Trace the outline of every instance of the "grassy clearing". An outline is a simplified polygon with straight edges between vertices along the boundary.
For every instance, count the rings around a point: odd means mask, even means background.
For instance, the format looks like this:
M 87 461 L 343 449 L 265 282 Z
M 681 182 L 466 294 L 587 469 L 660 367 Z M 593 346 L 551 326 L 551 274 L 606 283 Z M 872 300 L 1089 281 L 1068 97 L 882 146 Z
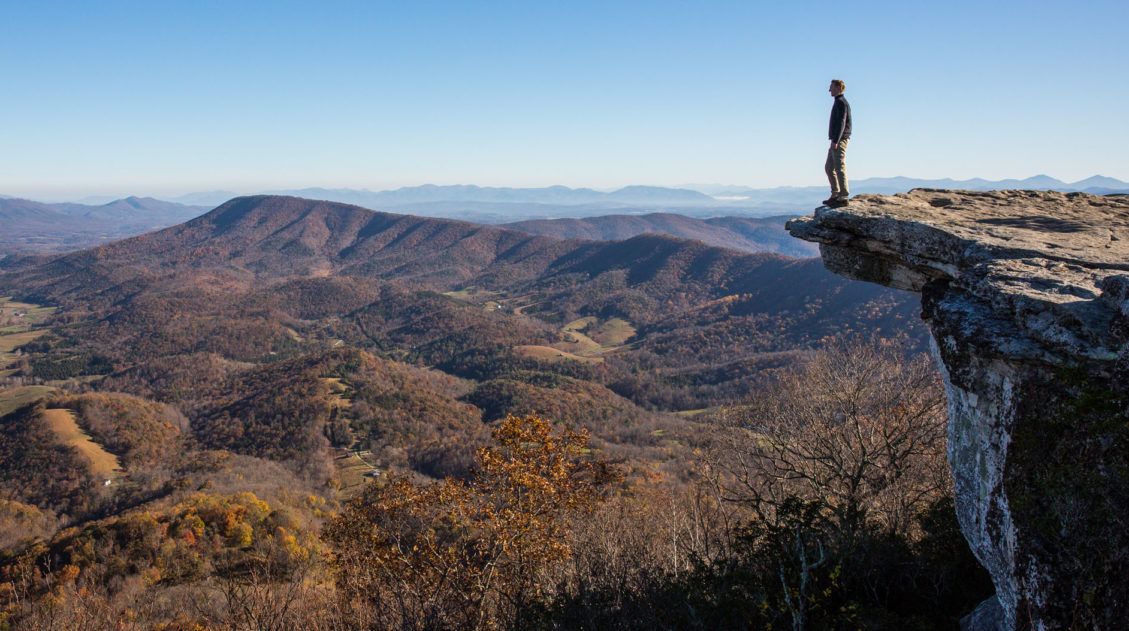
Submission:
M 5 415 L 18 408 L 42 398 L 48 397 L 59 392 L 59 389 L 48 386 L 24 386 L 0 390 L 0 416 Z
M 0 336 L 0 353 L 11 353 L 16 348 L 37 338 L 46 333 L 46 330 L 38 329 L 9 334 Z
M 458 301 L 482 307 L 485 311 L 495 311 L 503 308 L 503 304 L 498 298 L 502 292 L 495 291 L 472 287 L 459 290 L 444 292 L 444 295 Z
M 32 304 L 13 301 L 7 297 L 0 297 L 0 376 L 12 375 L 16 357 L 13 351 L 18 347 L 31 341 L 46 333 L 46 329 L 40 328 L 41 324 L 55 311 L 55 307 L 43 307 Z
M 601 363 L 605 360 L 599 357 L 593 357 L 583 356 L 547 346 L 526 345 L 514 347 L 514 351 L 520 356 L 545 361 L 576 361 L 584 363 Z
M 598 323 L 598 318 L 592 316 L 580 318 L 566 324 L 562 329 L 564 331 L 582 331 Z
M 499 304 L 494 298 L 501 295 L 501 292 L 483 289 L 476 287 L 468 287 L 460 290 L 444 292 L 444 295 L 459 301 L 476 305 L 480 305 L 492 310 L 498 308 Z M 491 302 L 495 306 L 490 307 Z
M 682 417 L 688 417 L 686 418 L 697 416 L 706 412 L 711 408 L 703 408 L 697 409 L 685 410 L 674 412 L 675 415 Z
M 17 355 L 13 352 L 16 348 L 33 340 L 48 332 L 43 329 L 39 329 L 4 335 L 0 335 L 0 376 L 6 376 L 15 372 L 13 369 L 16 363 Z
M 361 491 L 366 484 L 376 479 L 372 474 L 379 471 L 375 466 L 370 463 L 371 452 L 361 452 L 349 451 L 337 456 L 334 462 L 337 472 L 337 478 L 340 484 L 338 491 L 338 499 L 347 500 Z
M 329 386 L 331 401 L 331 405 L 342 408 L 347 408 L 351 407 L 351 401 L 347 396 L 350 387 L 339 378 L 321 378 L 321 381 Z
M 586 335 L 577 331 L 566 330 L 562 332 L 566 340 L 560 349 L 572 353 L 585 356 L 599 353 L 602 349 L 602 345 L 597 342 Z
M 61 443 L 73 447 L 83 455 L 90 463 L 90 470 L 98 479 L 110 480 L 121 475 L 122 471 L 118 457 L 107 451 L 100 445 L 92 440 L 90 436 L 81 430 L 77 423 L 74 411 L 67 409 L 50 409 L 43 411 L 43 417 L 54 432 Z
M 588 331 L 588 335 L 605 347 L 610 347 L 622 345 L 636 334 L 636 329 L 627 321 L 620 318 L 612 318 L 599 325 L 593 330 Z
M 0 297 L 0 331 L 12 328 L 25 330 L 41 323 L 56 311 L 54 307 L 45 307 L 33 304 L 14 301 L 7 297 Z
M 562 352 L 587 358 L 595 358 L 604 353 L 618 349 L 637 332 L 628 321 L 618 318 L 613 318 L 603 322 L 596 317 L 590 316 L 571 321 L 561 328 L 561 335 L 565 340 L 552 346 Z

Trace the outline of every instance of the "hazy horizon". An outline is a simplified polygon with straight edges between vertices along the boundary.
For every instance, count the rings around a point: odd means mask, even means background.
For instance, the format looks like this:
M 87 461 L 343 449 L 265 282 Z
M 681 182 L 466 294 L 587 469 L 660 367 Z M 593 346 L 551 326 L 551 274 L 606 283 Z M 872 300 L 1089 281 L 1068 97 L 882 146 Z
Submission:
M 46 203 L 85 203 L 94 204 L 132 197 L 174 200 L 187 196 L 220 193 L 236 196 L 271 194 L 317 189 L 381 193 L 422 186 L 470 186 L 484 188 L 519 189 L 535 189 L 563 186 L 573 189 L 587 189 L 602 192 L 613 192 L 626 187 L 637 186 L 692 190 L 697 191 L 710 188 L 746 188 L 754 190 L 823 187 L 823 182 L 796 185 L 756 186 L 738 183 L 708 182 L 684 183 L 673 185 L 638 183 L 628 183 L 613 187 L 575 186 L 558 183 L 530 186 L 495 185 L 465 182 L 442 183 L 434 182 L 423 182 L 418 184 L 408 184 L 383 188 L 360 186 L 329 186 L 316 184 L 305 186 L 229 189 L 216 186 L 187 190 L 183 189 L 159 190 L 118 190 L 111 192 L 101 192 L 97 190 L 79 191 L 69 195 L 49 195 L 22 194 L 8 190 L 0 190 L 0 196 L 4 197 L 25 199 Z M 924 180 L 941 180 L 950 179 L 958 181 L 979 179 L 992 181 L 1023 180 L 1038 177 L 1050 177 L 1069 185 L 1095 177 L 1107 177 L 1129 184 L 1129 178 L 1121 178 L 1102 173 L 1091 174 L 1075 180 L 1069 180 L 1046 173 L 1037 173 L 1029 175 L 1003 178 L 982 178 L 919 177 L 900 175 L 880 175 L 868 178 L 861 178 L 855 181 L 895 179 Z

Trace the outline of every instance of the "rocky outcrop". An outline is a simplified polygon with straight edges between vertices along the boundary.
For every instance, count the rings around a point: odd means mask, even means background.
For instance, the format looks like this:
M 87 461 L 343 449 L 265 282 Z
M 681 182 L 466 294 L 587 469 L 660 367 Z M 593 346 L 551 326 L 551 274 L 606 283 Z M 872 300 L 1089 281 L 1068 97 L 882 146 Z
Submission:
M 996 619 L 1004 629 L 1121 628 L 1129 615 L 1129 348 L 1129 197 L 1022 191 L 970 192 L 919 189 L 897 196 L 857 196 L 847 208 L 818 208 L 813 216 L 791 220 L 787 229 L 801 239 L 818 242 L 826 267 L 845 276 L 922 293 L 922 316 L 933 334 L 935 355 L 945 381 L 949 407 L 948 450 L 954 477 L 958 520 L 971 548 L 993 578 L 1002 615 L 969 616 L 967 624 Z

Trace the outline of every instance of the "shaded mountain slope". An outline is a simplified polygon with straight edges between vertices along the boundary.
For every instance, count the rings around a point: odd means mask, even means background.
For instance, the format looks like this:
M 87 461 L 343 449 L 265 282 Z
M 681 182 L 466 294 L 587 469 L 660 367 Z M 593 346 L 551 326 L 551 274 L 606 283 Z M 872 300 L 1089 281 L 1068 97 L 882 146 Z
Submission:
M 646 233 L 657 233 L 701 241 L 710 245 L 752 252 L 771 252 L 798 257 L 809 257 L 818 255 L 818 248 L 791 237 L 784 229 L 785 217 L 750 218 L 746 217 L 722 217 L 699 219 L 671 213 L 653 213 L 641 215 L 610 215 L 586 218 L 534 220 L 511 223 L 502 226 L 535 234 L 567 239 L 606 240 L 618 241 Z
M 4 260 L 3 268 L 31 267 L 29 274 L 42 278 L 47 296 L 58 298 L 76 289 L 118 284 L 127 276 L 152 279 L 166 273 L 211 268 L 246 270 L 261 279 L 294 276 L 324 276 L 340 273 L 378 278 L 392 278 L 434 288 L 448 288 L 484 273 L 498 276 L 500 283 L 534 279 L 553 259 L 576 246 L 565 242 L 463 222 L 379 213 L 349 205 L 284 197 L 239 197 L 196 219 L 174 227 L 57 258 L 42 266 L 42 259 Z M 57 283 L 61 277 L 80 273 L 85 279 L 77 284 Z
M 207 269 L 224 270 L 224 279 L 210 278 L 210 285 L 295 276 L 343 275 L 394 280 L 423 288 L 445 290 L 472 283 L 498 289 L 550 291 L 602 279 L 593 290 L 622 286 L 640 287 L 655 300 L 664 301 L 678 294 L 682 303 L 748 290 L 760 284 L 765 271 L 790 265 L 789 260 L 769 255 L 743 253 L 667 236 L 641 235 L 623 242 L 583 242 L 528 235 L 522 232 L 455 221 L 379 213 L 353 206 L 295 198 L 267 197 L 237 198 L 196 219 L 174 227 L 57 258 L 40 266 L 41 259 L 28 259 L 20 285 L 42 287 L 41 298 L 59 301 L 76 292 L 85 302 L 94 291 L 116 301 L 169 275 Z M 6 261 L 0 266 L 19 270 L 22 261 Z

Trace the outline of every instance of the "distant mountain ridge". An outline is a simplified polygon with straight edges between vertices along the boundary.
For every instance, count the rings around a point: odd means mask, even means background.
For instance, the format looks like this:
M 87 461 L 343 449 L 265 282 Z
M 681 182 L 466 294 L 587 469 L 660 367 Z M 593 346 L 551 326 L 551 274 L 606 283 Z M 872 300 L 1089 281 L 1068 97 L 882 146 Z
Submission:
M 146 197 L 132 196 L 97 205 L 58 203 L 50 206 L 67 215 L 98 221 L 110 221 L 115 222 L 127 229 L 133 225 L 143 228 L 164 227 L 170 223 L 180 223 L 199 215 L 207 209 L 203 206 L 192 206 Z
M 824 192 L 822 185 L 802 186 L 755 187 L 738 185 L 696 183 L 677 186 L 630 185 L 610 191 L 556 185 L 544 187 L 495 187 L 471 185 L 445 185 L 427 184 L 383 190 L 314 187 L 255 191 L 254 195 L 283 195 L 350 203 L 377 210 L 413 204 L 470 203 L 538 204 L 552 206 L 593 205 L 664 205 L 738 207 L 743 205 L 736 197 L 780 198 L 792 195 Z M 1096 175 L 1071 183 L 1046 175 L 1036 175 L 1028 178 L 995 180 L 980 178 L 960 180 L 949 178 L 931 179 L 900 176 L 864 178 L 851 181 L 853 193 L 895 193 L 917 188 L 941 188 L 974 190 L 1013 189 L 1057 190 L 1065 192 L 1079 191 L 1100 194 L 1112 192 L 1129 192 L 1129 182 L 1102 175 Z M 216 190 L 192 192 L 177 196 L 158 196 L 157 199 L 184 205 L 213 207 L 241 195 L 232 191 Z M 79 201 L 84 205 L 100 205 L 112 201 L 107 198 L 95 197 Z M 13 199 L 1 193 L 0 199 Z
M 206 207 L 185 205 L 151 198 L 129 197 L 98 205 L 71 203 L 48 204 L 19 198 L 0 197 L 0 251 L 27 251 L 50 252 L 89 246 L 183 222 L 204 212 Z
M 895 194 L 917 188 L 960 189 L 978 191 L 1008 189 L 1035 190 L 1054 190 L 1064 192 L 1086 192 L 1094 194 L 1129 192 L 1129 182 L 1101 175 L 1096 175 L 1071 183 L 1046 175 L 1041 174 L 1023 179 L 988 180 L 981 178 L 957 180 L 951 178 L 933 179 L 912 178 L 903 176 L 867 178 L 851 181 L 852 193 Z M 697 184 L 684 186 L 718 197 L 783 195 L 825 190 L 823 186 L 758 188 L 735 185 Z
M 792 216 L 781 216 L 761 218 L 741 217 L 724 217 L 701 219 L 666 213 L 655 213 L 643 215 L 616 215 L 571 219 L 535 220 L 506 224 L 502 226 L 536 234 L 568 239 L 605 240 L 617 241 L 628 239 L 646 233 L 664 234 L 687 239 L 697 240 L 710 245 L 750 252 L 769 252 L 797 257 L 818 256 L 818 250 L 793 238 L 784 229 L 784 223 Z
M 732 234 L 734 226 L 724 227 L 713 219 L 724 217 L 743 218 L 802 213 L 819 204 L 827 192 L 823 186 L 766 188 L 714 185 L 692 185 L 700 190 L 685 187 L 628 186 L 612 191 L 554 186 L 535 188 L 485 187 L 470 185 L 441 186 L 428 184 L 385 191 L 313 188 L 282 192 L 297 196 L 351 204 L 378 211 L 470 221 L 481 224 L 510 224 L 524 221 L 589 218 L 607 216 L 600 227 L 527 226 L 530 231 L 572 238 L 624 238 L 650 231 L 697 239 L 725 247 L 786 252 L 778 239 L 756 246 L 763 233 L 750 238 Z M 211 191 L 184 195 L 171 200 L 132 196 L 102 204 L 45 203 L 0 196 L 0 252 L 56 252 L 80 248 L 179 223 L 235 197 L 228 191 Z M 899 193 L 915 188 L 960 188 L 976 190 L 1019 188 L 1086 192 L 1100 194 L 1129 192 L 1129 183 L 1099 174 L 1070 184 L 1043 174 L 1020 180 L 930 180 L 901 177 L 863 179 L 852 182 L 853 193 Z M 627 218 L 659 214 L 704 220 L 711 225 L 674 225 L 674 220 L 666 220 L 667 227 L 640 227 L 627 229 Z M 620 223 L 620 228 L 608 228 L 611 223 Z
M 672 213 L 701 218 L 728 216 L 762 216 L 799 212 L 818 204 L 826 195 L 825 186 L 755 188 L 745 186 L 694 184 L 672 187 L 631 185 L 612 191 L 556 186 L 526 188 L 427 184 L 380 191 L 349 188 L 309 188 L 263 191 L 259 193 L 295 196 L 353 204 L 374 210 L 461 219 L 483 223 L 508 223 L 525 220 L 590 217 L 604 215 Z M 936 188 L 984 190 L 1013 188 L 1088 192 L 1095 194 L 1129 192 L 1129 183 L 1099 174 L 1070 184 L 1044 174 L 1024 179 L 989 180 L 980 178 L 966 180 L 895 177 L 859 179 L 852 182 L 852 192 L 892 194 L 919 188 Z M 222 190 L 205 193 L 192 193 L 167 200 L 176 202 L 216 206 L 236 195 Z
M 622 311 L 640 323 L 661 313 L 652 309 L 663 300 L 671 305 L 769 291 L 790 293 L 823 292 L 816 288 L 833 278 L 813 259 L 799 261 L 771 254 L 750 254 L 663 235 L 642 234 L 623 241 L 582 241 L 533 235 L 515 230 L 451 220 L 382 213 L 339 203 L 280 196 L 239 197 L 189 222 L 144 235 L 53 258 L 15 257 L 0 262 L 0 270 L 12 274 L 7 279 L 51 302 L 118 300 L 146 285 L 189 272 L 214 269 L 241 283 L 257 283 L 295 276 L 345 276 L 395 282 L 422 289 L 445 291 L 472 285 L 483 288 L 558 296 L 545 302 L 556 309 Z M 810 288 L 800 290 L 783 280 L 791 273 L 809 278 Z M 633 297 L 634 303 L 616 298 L 622 292 Z
M 686 189 L 646 186 L 627 186 L 607 193 L 588 188 L 571 188 L 562 186 L 536 188 L 483 187 L 472 185 L 459 185 L 441 186 L 428 184 L 382 191 L 312 188 L 278 191 L 277 194 L 350 203 L 364 206 L 375 205 L 378 211 L 380 206 L 436 202 L 488 202 L 566 204 L 588 204 L 605 202 L 623 204 L 658 203 L 715 203 L 713 198 L 701 192 Z

